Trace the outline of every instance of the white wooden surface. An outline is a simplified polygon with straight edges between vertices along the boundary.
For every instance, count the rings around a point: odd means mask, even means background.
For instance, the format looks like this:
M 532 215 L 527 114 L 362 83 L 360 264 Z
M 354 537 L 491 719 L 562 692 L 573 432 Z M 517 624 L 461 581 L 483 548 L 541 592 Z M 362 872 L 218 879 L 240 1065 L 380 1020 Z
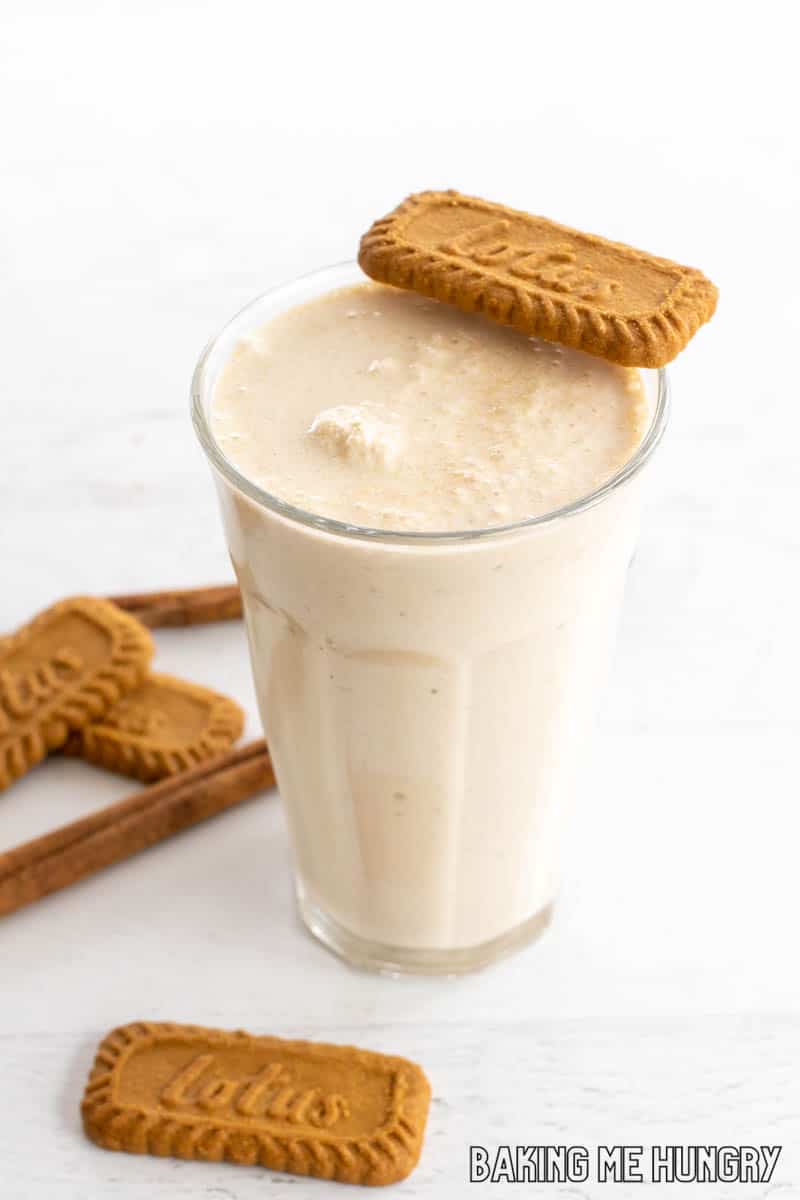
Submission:
M 617 657 L 578 808 L 557 923 L 538 946 L 485 974 L 457 981 L 377 979 L 346 970 L 302 934 L 292 910 L 285 831 L 276 798 L 257 802 L 3 922 L 0 932 L 0 1196 L 5 1200 L 321 1196 L 334 1187 L 243 1169 L 130 1158 L 97 1151 L 79 1133 L 78 1102 L 95 1041 L 111 1025 L 144 1016 L 358 1042 L 420 1059 L 436 1090 L 423 1162 L 402 1190 L 410 1196 L 464 1196 L 468 1143 L 783 1143 L 784 1152 L 772 1184 L 696 1189 L 715 1200 L 800 1197 L 797 746 L 799 414 L 793 347 L 800 331 L 796 221 L 799 198 L 791 5 L 764 3 L 755 21 L 739 7 L 687 5 L 570 5 L 560 17 L 538 5 L 508 4 L 491 19 L 463 4 L 383 6 L 148 3 L 126 6 L 78 1 L 0 7 L 0 110 L 4 114 L 0 294 L 3 329 L 3 469 L 0 475 L 0 625 L 7 629 L 59 595 L 217 582 L 230 576 L 209 478 L 187 420 L 188 376 L 205 339 L 246 300 L 281 279 L 352 254 L 360 231 L 410 189 L 453 185 L 506 200 L 701 265 L 723 290 L 719 315 L 672 371 L 675 413 L 629 589 Z M 0 846 L 11 844 L 125 793 L 126 783 L 74 762 L 51 761 L 0 799 Z M 158 666 L 229 690 L 249 706 L 251 735 L 257 731 L 241 627 L 232 626 L 158 634 Z M 662 1194 L 654 1187 L 588 1184 L 533 1193 L 588 1198 Z M 500 1184 L 474 1188 L 476 1196 L 508 1195 Z

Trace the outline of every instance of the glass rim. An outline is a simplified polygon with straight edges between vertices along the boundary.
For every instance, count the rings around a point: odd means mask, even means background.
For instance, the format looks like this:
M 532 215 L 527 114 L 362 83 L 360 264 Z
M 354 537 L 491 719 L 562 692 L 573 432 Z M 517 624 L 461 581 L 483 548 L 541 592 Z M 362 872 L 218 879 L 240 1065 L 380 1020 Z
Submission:
M 548 512 L 501 525 L 459 530 L 429 531 L 392 530 L 359 525 L 313 513 L 284 501 L 247 478 L 223 452 L 212 432 L 205 405 L 209 359 L 222 339 L 231 333 L 244 317 L 267 299 L 278 299 L 281 293 L 299 285 L 334 276 L 347 268 L 357 268 L 357 262 L 346 260 L 287 280 L 258 295 L 234 315 L 207 343 L 196 365 L 191 381 L 191 402 L 192 422 L 199 441 L 211 465 L 235 488 L 257 504 L 292 522 L 339 537 L 364 541 L 414 545 L 468 542 L 484 540 L 546 526 L 571 517 L 595 506 L 638 474 L 660 442 L 665 431 L 669 409 L 669 384 L 665 368 L 657 368 L 657 392 L 655 405 L 647 432 L 636 451 L 614 475 L 586 495 Z

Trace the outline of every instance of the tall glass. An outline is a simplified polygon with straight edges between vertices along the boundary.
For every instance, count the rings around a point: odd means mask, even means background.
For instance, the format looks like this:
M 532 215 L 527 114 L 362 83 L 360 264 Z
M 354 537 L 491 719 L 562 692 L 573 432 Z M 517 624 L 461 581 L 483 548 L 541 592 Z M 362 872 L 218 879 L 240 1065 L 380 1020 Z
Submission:
M 242 593 L 256 691 L 292 839 L 299 909 L 310 931 L 349 962 L 380 969 L 450 974 L 483 966 L 535 938 L 549 919 L 558 884 L 562 832 L 589 724 L 608 661 L 639 521 L 642 475 L 665 428 L 668 404 L 665 373 L 643 372 L 650 402 L 651 424 L 637 452 L 618 474 L 593 493 L 557 511 L 505 527 L 438 534 L 396 533 L 354 526 L 299 510 L 251 483 L 228 461 L 210 430 L 209 409 L 220 370 L 238 339 L 283 311 L 324 292 L 364 279 L 355 263 L 315 273 L 256 299 L 211 342 L 197 366 L 192 387 L 194 424 L 215 476 L 229 550 Z

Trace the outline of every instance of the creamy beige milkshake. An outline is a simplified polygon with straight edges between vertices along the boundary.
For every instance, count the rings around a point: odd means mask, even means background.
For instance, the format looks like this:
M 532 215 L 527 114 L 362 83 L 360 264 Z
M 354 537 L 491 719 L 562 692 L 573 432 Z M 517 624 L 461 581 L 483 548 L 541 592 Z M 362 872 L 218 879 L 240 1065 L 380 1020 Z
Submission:
M 435 301 L 379 284 L 365 283 L 321 296 L 252 331 L 235 348 L 217 384 L 211 415 L 212 430 L 225 455 L 253 482 L 298 508 L 348 523 L 389 530 L 437 532 L 501 526 L 555 510 L 587 494 L 609 478 L 632 456 L 648 424 L 647 406 L 639 370 L 625 368 L 498 326 Z
M 215 465 L 231 555 L 241 585 L 258 696 L 293 842 L 301 906 L 313 931 L 350 959 L 372 965 L 450 971 L 480 965 L 532 936 L 544 923 L 556 892 L 562 824 L 613 634 L 638 520 L 639 479 L 633 464 L 654 436 L 654 412 L 639 373 L 527 336 L 417 295 L 370 283 L 330 288 L 357 273 L 341 268 L 309 290 L 263 301 L 236 320 L 200 367 L 203 436 Z

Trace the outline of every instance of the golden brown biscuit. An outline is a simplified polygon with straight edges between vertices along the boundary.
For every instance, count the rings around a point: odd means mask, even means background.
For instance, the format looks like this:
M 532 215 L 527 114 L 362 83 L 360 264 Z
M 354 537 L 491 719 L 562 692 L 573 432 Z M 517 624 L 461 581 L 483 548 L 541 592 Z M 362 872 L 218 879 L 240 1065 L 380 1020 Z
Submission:
M 87 761 L 146 782 L 152 782 L 177 773 L 228 750 L 242 734 L 245 715 L 234 701 L 219 693 L 165 674 L 152 673 L 136 689 L 125 696 L 99 719 L 70 737 L 64 751 L 82 757 Z
M 419 1160 L 431 1092 L 422 1068 L 407 1060 L 349 1047 L 231 1033 L 185 1025 L 136 1023 L 113 1030 L 99 1047 L 82 1102 L 83 1124 L 88 1137 L 106 1149 L 265 1167 L 349 1183 L 383 1185 L 406 1178 Z
M 409 197 L 389 215 L 375 222 L 360 242 L 359 264 L 371 278 L 453 304 L 467 312 L 479 312 L 502 324 L 627 366 L 658 367 L 672 360 L 715 311 L 718 290 L 701 272 L 617 243 L 490 202 L 448 191 L 420 193 Z
M 10 637 L 4 638 L 0 647 L 0 790 L 7 786 L 54 750 L 64 745 L 71 730 L 79 729 L 107 711 L 124 694 L 137 686 L 144 676 L 153 651 L 151 636 L 141 624 L 109 602 L 94 598 L 76 597 L 56 603 Z

